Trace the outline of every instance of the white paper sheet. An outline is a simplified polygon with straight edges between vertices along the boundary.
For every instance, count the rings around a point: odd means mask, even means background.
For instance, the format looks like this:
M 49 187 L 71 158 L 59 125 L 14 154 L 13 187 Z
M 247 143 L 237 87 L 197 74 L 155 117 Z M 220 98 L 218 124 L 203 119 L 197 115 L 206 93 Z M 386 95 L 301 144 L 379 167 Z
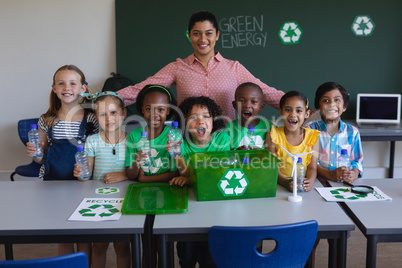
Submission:
M 370 194 L 365 195 L 357 194 L 351 192 L 351 187 L 317 187 L 315 188 L 318 192 L 326 201 L 344 202 L 379 201 L 389 201 L 393 199 L 385 194 L 376 186 L 371 186 L 374 188 L 374 192 Z
M 83 200 L 76 209 L 73 213 L 68 220 L 71 221 L 105 221 L 118 220 L 121 216 L 121 211 L 122 205 L 124 198 L 84 198 Z

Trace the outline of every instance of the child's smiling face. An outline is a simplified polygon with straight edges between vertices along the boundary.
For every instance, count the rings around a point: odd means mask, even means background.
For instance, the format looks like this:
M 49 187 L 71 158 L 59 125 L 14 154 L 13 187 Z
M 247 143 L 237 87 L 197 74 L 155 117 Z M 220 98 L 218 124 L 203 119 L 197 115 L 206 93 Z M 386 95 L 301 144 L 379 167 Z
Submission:
M 280 112 L 280 114 L 283 118 L 284 125 L 286 129 L 290 131 L 294 131 L 300 128 L 304 122 L 309 116 L 309 112 L 306 107 L 305 103 L 300 97 L 294 96 L 296 97 L 291 97 L 287 99 L 286 99 Z
M 209 142 L 211 138 L 211 134 L 213 127 L 213 119 L 209 112 L 208 107 L 198 105 L 194 105 L 192 108 L 190 113 L 186 120 L 187 120 L 187 128 L 191 136 L 193 143 L 197 145 L 204 145 Z
M 342 114 L 342 113 L 346 111 L 346 106 L 345 108 L 343 97 L 341 93 L 338 89 L 334 89 L 332 90 L 327 92 L 320 98 L 319 103 L 319 109 L 321 116 L 325 123 L 328 120 L 339 120 Z
M 239 87 L 236 91 L 235 97 L 235 101 L 232 102 L 233 106 L 237 111 L 239 115 L 239 121 L 240 125 L 244 126 L 248 125 L 255 126 L 252 122 L 262 109 L 264 108 L 263 97 L 261 90 L 259 88 L 251 86 L 242 86 L 244 87 Z
M 168 97 L 164 94 L 155 91 L 145 95 L 143 102 L 142 109 L 143 115 L 144 113 L 144 118 L 150 128 L 155 129 L 162 129 L 165 127 L 164 124 L 165 121 L 170 112 L 169 105 Z
M 123 123 L 124 119 L 126 115 L 126 110 L 122 109 L 114 98 L 110 97 L 106 97 L 106 98 L 100 101 L 96 102 L 96 116 L 100 126 L 104 131 L 109 133 L 119 131 Z

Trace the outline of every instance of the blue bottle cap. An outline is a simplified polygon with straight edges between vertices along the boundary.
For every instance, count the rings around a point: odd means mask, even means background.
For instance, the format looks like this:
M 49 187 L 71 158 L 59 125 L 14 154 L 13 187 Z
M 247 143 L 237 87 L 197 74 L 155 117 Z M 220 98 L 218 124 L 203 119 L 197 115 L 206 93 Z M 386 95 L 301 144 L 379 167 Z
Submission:
M 248 129 L 249 132 L 254 132 L 255 131 L 255 127 L 249 126 Z
M 299 157 L 297 163 L 302 163 L 302 158 Z
M 348 155 L 348 150 L 346 149 L 342 149 L 341 151 L 341 155 Z
M 77 147 L 77 151 L 80 152 L 84 150 L 84 149 L 83 145 L 78 145 Z
M 242 158 L 242 163 L 244 164 L 248 164 L 249 162 L 249 158 L 245 157 L 246 158 Z
M 172 121 L 172 125 L 171 123 L 172 127 L 178 127 L 178 121 Z
M 141 131 L 141 136 L 143 137 L 148 135 L 147 131 L 143 131 L 142 133 Z
M 32 124 L 30 125 L 31 129 L 37 129 L 37 124 Z

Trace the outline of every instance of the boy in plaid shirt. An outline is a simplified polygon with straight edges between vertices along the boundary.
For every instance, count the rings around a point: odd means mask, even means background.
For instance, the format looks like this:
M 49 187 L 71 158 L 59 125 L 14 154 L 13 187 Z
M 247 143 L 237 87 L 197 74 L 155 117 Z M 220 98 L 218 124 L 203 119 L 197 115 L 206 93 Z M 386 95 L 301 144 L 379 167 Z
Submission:
M 315 97 L 315 108 L 320 111 L 321 119 L 311 123 L 307 127 L 321 131 L 319 138 L 319 157 L 317 171 L 318 175 L 327 179 L 334 181 L 345 181 L 350 183 L 363 175 L 363 154 L 359 130 L 355 127 L 344 123 L 341 119 L 341 115 L 348 108 L 349 95 L 345 89 L 339 84 L 335 82 L 327 82 L 318 87 Z M 347 149 L 349 155 L 351 160 L 351 170 L 348 170 L 344 167 L 338 167 L 338 160 L 342 149 Z

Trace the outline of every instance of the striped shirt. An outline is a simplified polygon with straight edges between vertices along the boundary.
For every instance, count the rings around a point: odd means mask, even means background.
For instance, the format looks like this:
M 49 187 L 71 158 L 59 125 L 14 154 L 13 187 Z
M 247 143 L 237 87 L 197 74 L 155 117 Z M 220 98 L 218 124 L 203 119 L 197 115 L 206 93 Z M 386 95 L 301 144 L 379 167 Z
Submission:
M 324 121 L 320 119 L 309 124 L 307 127 L 321 131 L 319 138 L 319 157 L 318 164 L 322 167 L 331 170 L 335 170 L 338 166 L 338 159 L 341 154 L 341 149 L 347 149 L 350 156 L 352 168 L 358 169 L 360 172 L 359 177 L 362 177 L 363 173 L 363 153 L 359 131 L 356 127 L 344 123 L 340 119 L 340 126 L 338 131 L 335 135 L 331 135 Z
M 113 149 L 114 145 L 104 142 L 99 133 L 89 136 L 85 144 L 85 150 L 90 157 L 95 157 L 94 161 L 93 180 L 102 180 L 105 174 L 112 172 L 121 172 L 126 170 L 125 166 L 125 162 L 127 147 L 127 138 L 123 141 L 115 145 L 116 154 L 113 156 Z
M 70 139 L 78 137 L 80 124 L 81 124 L 81 121 L 74 122 L 62 121 L 58 121 L 58 123 L 52 128 L 53 130 L 54 138 L 57 139 Z M 39 118 L 38 125 L 38 126 L 43 133 L 47 136 L 48 142 L 50 141 L 50 137 L 48 132 L 49 128 L 44 124 L 45 120 L 43 115 Z M 99 125 L 93 113 L 88 113 L 87 119 L 87 123 L 93 123 L 95 127 L 95 133 L 99 131 Z
M 206 96 L 214 100 L 223 110 L 223 115 L 227 115 L 231 120 L 226 121 L 230 121 L 235 119 L 235 111 L 232 102 L 234 100 L 236 88 L 241 84 L 247 82 L 253 82 L 261 87 L 264 95 L 264 102 L 278 110 L 279 108 L 279 101 L 285 93 L 270 87 L 253 76 L 243 65 L 236 61 L 226 59 L 217 51 L 215 55 L 209 60 L 207 68 L 192 54 L 183 60 L 179 58 L 174 62 L 167 65 L 153 76 L 149 77 L 144 81 L 135 85 L 124 88 L 117 92 L 125 101 L 126 106 L 135 102 L 139 91 L 147 85 L 152 84 L 160 85 L 169 88 L 174 84 L 176 87 L 178 104 L 180 105 L 186 98 L 191 97 Z

